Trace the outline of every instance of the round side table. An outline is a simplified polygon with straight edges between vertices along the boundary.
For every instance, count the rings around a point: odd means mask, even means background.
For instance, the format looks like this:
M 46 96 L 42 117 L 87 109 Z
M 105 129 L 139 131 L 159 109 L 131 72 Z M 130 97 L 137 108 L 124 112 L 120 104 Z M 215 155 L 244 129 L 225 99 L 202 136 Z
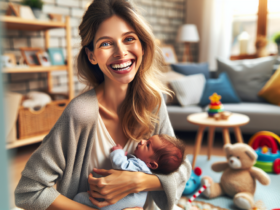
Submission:
M 210 158 L 211 154 L 211 150 L 213 142 L 214 132 L 216 127 L 224 129 L 223 130 L 223 134 L 224 144 L 230 143 L 230 137 L 229 133 L 228 128 L 233 127 L 235 132 L 235 136 L 236 136 L 238 142 L 243 143 L 243 140 L 241 132 L 239 126 L 246 125 L 249 121 L 249 117 L 245 115 L 241 114 L 233 113 L 230 116 L 227 120 L 216 120 L 212 117 L 208 117 L 208 113 L 205 112 L 201 113 L 195 113 L 188 116 L 187 119 L 190 123 L 200 126 L 199 127 L 195 143 L 195 150 L 194 148 L 192 167 L 194 168 L 196 160 L 196 157 L 200 150 L 204 129 L 209 126 L 208 141 L 208 161 Z

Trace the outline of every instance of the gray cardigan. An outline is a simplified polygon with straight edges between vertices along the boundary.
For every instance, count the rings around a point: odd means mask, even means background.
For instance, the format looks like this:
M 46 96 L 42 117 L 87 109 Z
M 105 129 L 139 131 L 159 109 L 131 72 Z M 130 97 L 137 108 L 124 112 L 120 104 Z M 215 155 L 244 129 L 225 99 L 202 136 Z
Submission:
M 15 201 L 17 206 L 29 210 L 43 210 L 49 207 L 52 202 L 61 194 L 71 199 L 79 192 L 84 192 L 88 190 L 88 171 L 90 155 L 94 139 L 94 133 L 96 129 L 99 108 L 95 90 L 93 89 L 73 99 L 65 109 L 63 113 L 55 125 L 44 139 L 39 147 L 32 155 L 28 161 L 22 173 L 22 176 L 15 191 Z M 154 201 L 162 209 L 171 210 L 180 197 L 191 172 L 190 162 L 186 159 L 177 171 L 169 175 L 157 175 L 163 187 L 164 191 L 156 191 L 150 192 Z M 172 127 L 170 123 L 165 104 L 163 102 L 159 114 L 159 123 L 155 126 L 154 134 L 163 134 L 174 135 Z M 57 190 L 53 187 L 57 183 Z

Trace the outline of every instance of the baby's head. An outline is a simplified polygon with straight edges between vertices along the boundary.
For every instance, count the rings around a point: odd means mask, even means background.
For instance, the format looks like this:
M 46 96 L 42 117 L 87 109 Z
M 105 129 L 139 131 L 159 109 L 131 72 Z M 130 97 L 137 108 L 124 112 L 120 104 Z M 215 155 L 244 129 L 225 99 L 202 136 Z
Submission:
M 147 140 L 141 140 L 135 150 L 134 153 L 135 156 L 145 162 L 148 167 L 155 173 L 168 174 L 177 170 L 182 162 L 184 150 L 184 144 L 180 141 L 174 137 L 169 136 L 164 134 L 156 135 L 151 137 Z

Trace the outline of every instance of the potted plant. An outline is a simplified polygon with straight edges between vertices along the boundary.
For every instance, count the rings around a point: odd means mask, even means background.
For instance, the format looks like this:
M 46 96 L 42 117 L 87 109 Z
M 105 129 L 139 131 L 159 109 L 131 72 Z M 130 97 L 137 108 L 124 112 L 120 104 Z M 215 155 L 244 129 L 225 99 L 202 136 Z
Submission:
M 276 34 L 273 39 L 276 44 L 277 44 L 278 50 L 278 55 L 280 55 L 280 32 Z
M 24 5 L 29 6 L 32 10 L 34 14 L 37 19 L 46 19 L 42 16 L 43 12 L 42 14 L 43 1 L 41 0 L 22 0 L 22 5 Z

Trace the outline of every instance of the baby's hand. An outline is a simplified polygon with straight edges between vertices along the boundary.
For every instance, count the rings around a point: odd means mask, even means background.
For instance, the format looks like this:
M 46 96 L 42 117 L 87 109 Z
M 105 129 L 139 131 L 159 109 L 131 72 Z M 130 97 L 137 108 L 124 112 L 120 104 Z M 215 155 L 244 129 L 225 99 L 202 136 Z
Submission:
M 123 149 L 121 145 L 119 144 L 118 144 L 112 148 L 111 151 L 112 152 L 118 149 Z M 125 152 L 125 156 L 129 153 Z
M 123 149 L 121 145 L 119 144 L 118 144 L 112 148 L 111 151 L 112 152 L 118 149 Z

